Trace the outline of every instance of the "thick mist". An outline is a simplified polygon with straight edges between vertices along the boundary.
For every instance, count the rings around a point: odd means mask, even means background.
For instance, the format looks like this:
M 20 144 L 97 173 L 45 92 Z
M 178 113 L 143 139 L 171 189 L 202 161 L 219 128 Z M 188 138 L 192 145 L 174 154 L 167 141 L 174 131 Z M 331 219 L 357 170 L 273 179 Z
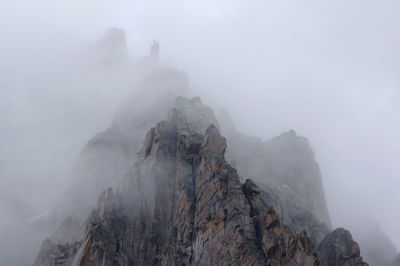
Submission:
M 310 140 L 321 169 L 328 207 L 334 227 L 343 226 L 356 233 L 376 223 L 400 249 L 399 210 L 399 192 L 400 122 L 399 53 L 400 37 L 398 12 L 400 3 L 393 1 L 378 2 L 366 0 L 324 2 L 316 1 L 201 1 L 86 1 L 38 1 L 16 0 L 0 2 L 0 251 L 1 265 L 24 265 L 32 262 L 41 242 L 59 221 L 49 221 L 49 225 L 35 225 L 35 221 L 54 209 L 55 203 L 61 199 L 71 176 L 71 169 L 87 141 L 98 132 L 110 126 L 115 110 L 134 92 L 136 75 L 132 69 L 111 64 L 106 66 L 97 56 L 98 42 L 107 28 L 116 27 L 125 29 L 128 54 L 134 63 L 147 55 L 153 39 L 159 40 L 161 48 L 161 64 L 178 68 L 188 73 L 192 94 L 201 96 L 204 102 L 221 106 L 229 110 L 238 130 L 265 140 L 291 129 Z

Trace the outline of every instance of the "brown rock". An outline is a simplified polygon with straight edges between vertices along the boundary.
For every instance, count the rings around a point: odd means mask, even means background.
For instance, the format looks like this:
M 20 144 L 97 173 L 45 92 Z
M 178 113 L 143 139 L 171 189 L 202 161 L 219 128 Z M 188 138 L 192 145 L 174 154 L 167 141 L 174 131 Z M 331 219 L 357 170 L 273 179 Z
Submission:
M 267 265 L 320 265 L 316 257 L 316 252 L 312 242 L 308 239 L 307 235 L 304 231 L 296 237 L 289 229 L 288 227 L 281 224 L 278 215 L 273 208 L 267 205 L 261 196 L 261 190 L 250 180 L 248 178 L 243 186 L 243 190 L 250 205 L 251 209 L 251 213 L 255 227 L 258 243 L 264 252 Z

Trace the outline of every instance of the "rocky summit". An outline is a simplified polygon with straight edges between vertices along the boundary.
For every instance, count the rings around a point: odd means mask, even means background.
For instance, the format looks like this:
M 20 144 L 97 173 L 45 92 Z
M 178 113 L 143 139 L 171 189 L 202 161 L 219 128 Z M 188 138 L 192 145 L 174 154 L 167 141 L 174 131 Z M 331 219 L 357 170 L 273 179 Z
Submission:
M 196 97 L 191 99 L 178 97 L 167 113 L 166 119 L 154 124 L 144 135 L 141 147 L 135 145 L 136 139 L 122 149 L 125 154 L 137 154 L 117 188 L 105 188 L 98 197 L 97 205 L 80 225 L 69 217 L 55 233 L 58 237 L 51 237 L 44 242 L 34 265 L 38 266 L 53 265 L 253 265 L 367 265 L 360 256 L 360 249 L 347 230 L 341 229 L 331 230 L 329 217 L 327 213 L 319 170 L 308 142 L 291 131 L 267 142 L 241 135 L 234 130 L 230 131 L 226 138 L 220 134 L 221 129 L 213 110 Z M 112 150 L 119 156 L 121 142 L 114 141 L 109 144 L 108 155 Z M 108 174 L 121 175 L 120 165 L 108 168 Z M 62 240 L 61 231 L 80 235 Z M 102 138 L 111 139 L 106 133 L 96 136 L 96 142 L 102 143 Z M 256 170 L 263 161 L 266 171 Z M 86 150 L 86 154 L 93 144 L 92 140 Z M 301 198 L 306 191 L 310 197 Z M 239 145 L 245 145 L 241 154 Z M 114 149 L 111 145 L 117 145 L 118 149 Z
M 227 111 L 219 106 L 211 107 L 203 103 L 200 97 L 184 97 L 190 94 L 187 74 L 172 68 L 158 66 L 158 43 L 154 42 L 150 56 L 138 62 L 133 69 L 139 78 L 134 83 L 134 94 L 117 111 L 110 127 L 93 137 L 83 149 L 76 165 L 70 187 L 66 191 L 66 200 L 61 204 L 62 214 L 56 218 L 63 221 L 53 233 L 42 244 L 34 265 L 39 266 L 62 265 L 92 266 L 159 265 L 339 265 L 367 265 L 360 255 L 360 248 L 346 229 L 333 230 L 325 199 L 321 173 L 310 144 L 306 138 L 298 136 L 293 129 L 267 141 L 239 133 Z M 112 61 L 102 57 L 105 65 L 114 64 L 123 65 L 131 62 L 127 59 L 124 32 L 117 29 L 111 29 L 99 43 L 101 54 L 122 60 Z M 396 264 L 395 251 L 385 252 L 382 247 L 379 254 L 385 254 L 374 261 L 391 261 Z M 366 250 L 368 255 L 379 248 L 371 243 Z

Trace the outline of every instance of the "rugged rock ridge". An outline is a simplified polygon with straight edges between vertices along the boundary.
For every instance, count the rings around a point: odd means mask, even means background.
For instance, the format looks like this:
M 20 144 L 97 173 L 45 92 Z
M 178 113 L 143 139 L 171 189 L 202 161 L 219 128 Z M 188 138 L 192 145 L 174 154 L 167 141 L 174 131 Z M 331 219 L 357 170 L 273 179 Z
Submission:
M 283 194 L 282 188 L 274 186 L 267 174 L 264 186 L 266 189 L 262 189 L 249 179 L 242 185 L 238 173 L 225 159 L 227 140 L 220 134 L 213 110 L 202 103 L 199 97 L 190 99 L 178 97 L 167 118 L 148 131 L 137 158 L 133 162 L 133 165 L 125 176 L 122 187 L 115 192 L 110 188 L 99 195 L 97 206 L 84 224 L 80 238 L 76 242 L 70 241 L 67 243 L 48 240 L 44 242 L 35 265 L 340 265 L 344 252 L 341 249 L 332 249 L 325 239 L 337 238 L 335 233 L 328 233 L 317 227 L 321 224 L 311 211 L 308 219 L 298 221 L 290 204 L 294 202 L 283 202 L 282 199 L 290 200 L 289 194 Z M 317 240 L 308 237 L 308 231 L 321 233 L 325 238 L 316 252 L 313 242 Z M 352 253 L 349 266 L 363 261 L 357 253 Z M 355 243 L 349 236 L 342 239 L 343 245 L 353 245 Z M 290 189 L 293 184 L 289 182 L 286 187 Z M 324 264 L 333 261 L 340 264 Z M 317 257 L 325 261 L 320 264 Z M 302 214 L 307 213 L 300 208 Z
M 94 204 L 97 196 L 103 189 L 109 186 L 115 187 L 119 185 L 126 174 L 137 159 L 136 153 L 140 150 L 143 137 L 148 129 L 160 120 L 165 119 L 165 115 L 172 106 L 180 110 L 189 120 L 196 118 L 190 129 L 202 135 L 208 125 L 213 124 L 222 132 L 229 142 L 229 146 L 226 153 L 227 161 L 237 169 L 242 182 L 247 178 L 254 180 L 271 197 L 269 202 L 278 213 L 282 222 L 290 226 L 291 230 L 299 234 L 304 230 L 316 246 L 331 229 L 331 224 L 326 204 L 320 171 L 311 148 L 307 140 L 299 136 L 293 131 L 285 133 L 268 141 L 264 141 L 238 133 L 228 114 L 219 115 L 223 120 L 220 124 L 211 108 L 203 104 L 197 98 L 190 104 L 181 96 L 174 102 L 177 95 L 187 94 L 188 88 L 188 82 L 187 75 L 181 71 L 153 66 L 148 74 L 138 85 L 140 89 L 131 100 L 127 101 L 117 113 L 111 127 L 93 138 L 87 145 L 81 154 L 76 175 L 78 186 L 72 186 L 72 197 L 77 200 L 75 209 L 82 209 L 78 215 L 85 217 Z M 77 187 L 85 188 L 79 192 Z M 221 113 L 217 109 L 217 115 Z
M 139 161 L 132 169 L 121 192 L 115 193 L 110 188 L 100 195 L 97 208 L 93 211 L 86 223 L 83 236 L 76 254 L 68 251 L 56 258 L 59 262 L 62 256 L 64 265 L 90 265 L 230 265 L 319 265 L 313 245 L 304 232 L 297 236 L 279 222 L 278 214 L 259 195 L 260 189 L 249 180 L 242 187 L 237 172 L 225 160 L 226 141 L 214 125 L 208 126 L 204 132 L 204 116 L 195 112 L 190 113 L 174 108 L 170 113 L 168 120 L 162 121 L 148 132 L 141 152 Z M 199 99 L 190 100 L 182 99 L 184 106 L 200 104 Z M 51 259 L 51 254 L 43 254 L 39 256 L 36 265 L 43 265 L 46 255 Z

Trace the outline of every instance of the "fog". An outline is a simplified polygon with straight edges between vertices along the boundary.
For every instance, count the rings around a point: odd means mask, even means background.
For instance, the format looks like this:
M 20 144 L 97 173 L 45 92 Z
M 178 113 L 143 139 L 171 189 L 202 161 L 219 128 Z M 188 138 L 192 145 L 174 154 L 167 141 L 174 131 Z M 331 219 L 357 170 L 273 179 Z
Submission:
M 117 108 L 131 92 L 133 78 L 123 69 L 116 68 L 104 73 L 90 69 L 94 46 L 107 28 L 116 27 L 125 29 L 128 52 L 134 62 L 147 55 L 153 39 L 160 41 L 161 63 L 188 72 L 193 93 L 200 95 L 205 103 L 216 102 L 229 110 L 238 130 L 266 140 L 290 129 L 308 138 L 312 145 L 321 169 L 328 207 L 334 228 L 341 226 L 355 230 L 372 219 L 400 250 L 399 207 L 400 167 L 398 160 L 400 156 L 400 55 L 399 2 L 394 0 L 312 1 L 277 0 L 267 1 L 124 1 L 99 1 L 1 0 L 0 8 L 0 247 L 4 265 L 32 262 L 41 242 L 48 232 L 48 227 L 33 231 L 25 226 L 52 209 L 67 185 L 71 168 L 85 144 L 92 136 L 108 127 Z

